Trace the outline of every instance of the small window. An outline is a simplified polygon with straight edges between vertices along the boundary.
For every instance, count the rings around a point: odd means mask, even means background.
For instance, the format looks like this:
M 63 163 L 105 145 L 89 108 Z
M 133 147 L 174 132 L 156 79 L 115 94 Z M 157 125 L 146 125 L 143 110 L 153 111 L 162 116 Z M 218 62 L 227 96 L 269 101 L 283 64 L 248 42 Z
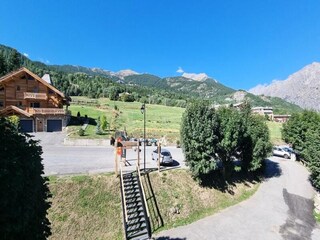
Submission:
M 0 107 L 3 107 L 4 106 L 3 101 L 0 101 Z
M 4 91 L 4 87 L 2 86 L 0 86 L 0 92 Z
M 51 89 L 49 89 L 48 93 L 51 94 L 53 94 L 55 92 Z
M 17 86 L 17 91 L 20 91 L 20 86 Z
M 30 103 L 30 107 L 35 108 L 40 108 L 40 103 L 38 102 L 33 102 L 35 103 Z
M 30 81 L 35 80 L 32 76 L 28 74 L 27 76 L 27 80 L 32 80 Z
M 33 90 L 34 93 L 38 93 L 39 92 L 39 88 L 38 87 L 34 87 Z

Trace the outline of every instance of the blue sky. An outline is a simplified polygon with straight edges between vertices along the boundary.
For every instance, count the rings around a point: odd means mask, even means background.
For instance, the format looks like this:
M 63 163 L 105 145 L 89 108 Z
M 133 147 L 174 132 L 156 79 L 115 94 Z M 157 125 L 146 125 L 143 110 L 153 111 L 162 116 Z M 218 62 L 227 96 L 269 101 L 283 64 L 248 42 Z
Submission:
M 83 0 L 2 0 L 0 6 L 0 43 L 15 48 L 20 52 L 28 54 L 30 59 L 52 64 L 67 64 L 101 68 L 114 71 L 130 69 L 140 72 L 146 72 L 164 77 L 180 75 L 176 71 L 181 68 L 188 73 L 205 73 L 223 84 L 236 89 L 248 89 L 260 83 L 269 83 L 275 79 L 283 79 L 308 64 L 320 60 L 320 0 L 218 0 L 184 0 L 119 0 L 115 1 Z

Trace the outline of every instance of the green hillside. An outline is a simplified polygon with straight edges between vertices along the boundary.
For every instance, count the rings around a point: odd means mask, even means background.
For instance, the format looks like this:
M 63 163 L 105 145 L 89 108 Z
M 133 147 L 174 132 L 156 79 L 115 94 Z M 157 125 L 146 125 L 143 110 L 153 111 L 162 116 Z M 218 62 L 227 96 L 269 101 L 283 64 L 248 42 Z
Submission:
M 188 102 L 203 99 L 211 101 L 215 104 L 234 104 L 243 101 L 249 101 L 252 106 L 273 106 L 275 113 L 285 113 L 289 114 L 294 112 L 301 111 L 301 108 L 295 105 L 278 98 L 256 96 L 246 92 L 244 98 L 240 99 L 235 97 L 238 91 L 225 86 L 212 79 L 208 79 L 204 81 L 196 81 L 182 77 L 171 77 L 161 78 L 157 76 L 149 74 L 137 74 L 123 77 L 108 71 L 97 68 L 91 68 L 79 66 L 65 65 L 47 65 L 43 63 L 30 60 L 12 48 L 0 44 L 0 76 L 1 76 L 22 66 L 26 67 L 41 77 L 46 73 L 50 74 L 54 86 L 67 95 L 72 96 L 86 96 L 90 98 L 96 98 L 107 97 L 113 100 L 117 100 L 129 102 L 135 101 L 142 102 L 147 102 L 152 104 L 181 107 L 186 107 Z

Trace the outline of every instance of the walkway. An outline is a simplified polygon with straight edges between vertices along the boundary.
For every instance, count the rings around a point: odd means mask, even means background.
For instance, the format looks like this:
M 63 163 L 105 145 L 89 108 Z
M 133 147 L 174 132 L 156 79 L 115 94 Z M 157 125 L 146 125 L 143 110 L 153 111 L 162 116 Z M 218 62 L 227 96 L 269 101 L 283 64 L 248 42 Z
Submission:
M 312 215 L 313 207 L 313 190 L 308 180 L 308 173 L 306 169 L 298 163 L 278 158 L 273 157 L 268 160 L 266 173 L 267 179 L 260 187 L 255 195 L 248 200 L 225 210 L 212 216 L 207 217 L 189 225 L 161 232 L 156 238 L 159 240 L 178 240 L 182 239 L 193 240 L 235 240 L 275 240 L 279 239 L 294 240 L 320 239 L 320 231 Z

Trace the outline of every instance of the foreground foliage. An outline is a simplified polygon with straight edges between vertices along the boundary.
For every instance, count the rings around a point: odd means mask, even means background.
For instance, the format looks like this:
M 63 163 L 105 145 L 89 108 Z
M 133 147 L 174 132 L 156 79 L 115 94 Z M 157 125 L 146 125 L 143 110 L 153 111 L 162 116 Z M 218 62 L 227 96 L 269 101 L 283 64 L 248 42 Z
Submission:
M 0 235 L 2 239 L 46 239 L 50 234 L 50 224 L 46 216 L 47 210 L 50 206 L 47 200 L 50 193 L 46 184 L 46 179 L 41 176 L 43 173 L 43 168 L 41 156 L 42 152 L 41 147 L 37 145 L 37 142 L 23 135 L 18 133 L 16 126 L 4 118 L 0 118 L 0 194 Z
M 122 214 L 119 181 L 114 175 L 109 174 L 107 175 L 94 175 L 90 176 L 86 175 L 79 176 L 53 177 L 50 178 L 50 189 L 52 192 L 52 206 L 49 211 L 49 218 L 52 223 L 52 236 L 48 239 L 123 239 L 123 233 Z M 190 223 L 248 198 L 256 191 L 259 184 L 254 181 L 243 181 L 229 186 L 229 191 L 222 191 L 212 188 L 204 188 L 198 185 L 192 178 L 187 170 L 172 170 L 159 173 L 155 172 L 150 174 L 142 178 L 142 182 L 146 184 L 148 176 L 152 185 L 154 196 L 147 195 L 149 208 L 152 215 L 152 231 L 156 231 Z M 160 214 L 156 217 L 150 203 L 155 199 L 158 204 Z M 161 218 L 163 224 L 157 225 L 157 219 Z
M 307 110 L 299 114 L 292 115 L 288 122 L 284 124 L 282 134 L 283 138 L 287 143 L 291 144 L 293 148 L 297 150 L 301 156 L 301 158 L 305 160 L 311 172 L 311 180 L 314 186 L 320 189 L 320 124 L 319 126 L 320 118 L 320 114 L 316 112 Z
M 239 170 L 240 167 L 245 171 L 256 171 L 262 167 L 262 163 L 271 150 L 271 145 L 269 141 L 269 133 L 268 128 L 263 119 L 250 113 L 250 105 L 245 106 L 241 111 L 231 108 L 220 108 L 216 110 L 207 102 L 192 103 L 186 110 L 183 116 L 181 128 L 181 137 L 182 145 L 186 160 L 195 178 L 199 178 L 221 167 L 224 177 L 228 177 L 234 169 Z M 240 161 L 240 165 L 235 168 L 235 160 Z

